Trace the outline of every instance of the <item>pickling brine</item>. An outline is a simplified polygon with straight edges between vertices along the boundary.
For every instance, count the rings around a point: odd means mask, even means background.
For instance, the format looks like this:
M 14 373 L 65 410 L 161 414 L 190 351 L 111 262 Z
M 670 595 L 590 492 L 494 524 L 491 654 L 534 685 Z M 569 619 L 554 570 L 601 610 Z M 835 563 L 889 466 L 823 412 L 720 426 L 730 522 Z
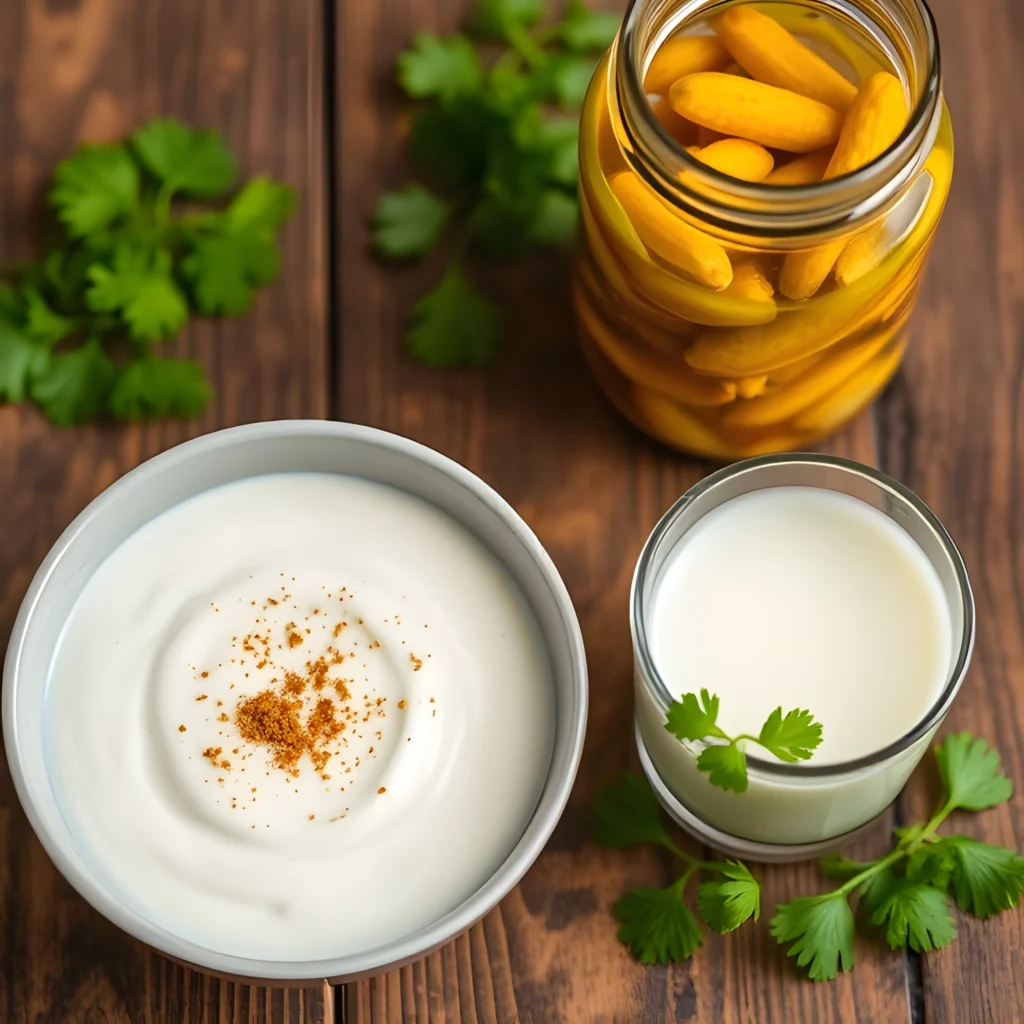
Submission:
M 952 170 L 952 132 L 939 87 L 937 44 L 930 15 L 921 0 L 749 4 L 634 0 L 614 47 L 598 67 L 585 104 L 580 131 L 581 242 L 574 277 L 574 300 L 583 351 L 600 386 L 617 407 L 642 430 L 680 449 L 722 460 L 802 447 L 835 431 L 877 396 L 899 367 L 928 250 L 948 193 Z

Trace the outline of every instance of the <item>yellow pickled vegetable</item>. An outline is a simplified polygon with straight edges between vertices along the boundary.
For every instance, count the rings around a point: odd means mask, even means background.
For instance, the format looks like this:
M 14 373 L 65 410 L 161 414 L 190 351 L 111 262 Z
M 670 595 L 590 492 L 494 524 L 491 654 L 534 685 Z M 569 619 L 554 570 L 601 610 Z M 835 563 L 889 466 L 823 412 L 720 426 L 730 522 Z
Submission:
M 906 346 L 906 338 L 902 342 L 883 352 L 857 373 L 853 375 L 816 405 L 802 413 L 793 422 L 794 429 L 820 434 L 829 433 L 841 426 L 861 408 L 873 400 L 886 385 L 898 366 Z
M 709 456 L 726 460 L 734 457 L 734 453 L 711 428 L 681 406 L 662 395 L 641 387 L 634 387 L 633 400 L 645 428 L 662 440 Z
M 803 155 L 775 168 L 764 180 L 764 184 L 779 185 L 803 185 L 820 182 L 831 158 L 831 149 L 822 149 Z
M 744 399 L 752 399 L 762 394 L 767 386 L 768 379 L 766 375 L 755 376 L 757 377 L 742 378 L 735 382 L 738 396 Z
M 795 35 L 813 38 L 821 43 L 851 67 L 858 83 L 866 82 L 872 75 L 884 69 L 876 59 L 829 17 L 822 17 L 818 11 L 786 4 L 774 4 L 772 14 L 777 21 Z
M 674 82 L 669 93 L 670 104 L 680 116 L 726 135 L 749 139 L 767 147 L 799 153 L 809 152 L 829 145 L 839 138 L 844 116 L 834 108 L 791 91 L 749 79 L 717 72 L 697 72 Z
M 725 174 L 738 179 L 751 182 L 761 182 L 773 171 L 774 159 L 771 153 L 758 143 L 739 138 L 726 138 L 702 148 L 697 146 L 687 147 L 687 152 L 705 164 Z
M 656 97 L 650 104 L 655 117 L 673 139 L 683 146 L 689 146 L 697 140 L 698 126 L 682 118 L 673 110 L 665 97 Z
M 849 286 L 874 269 L 888 254 L 887 246 L 894 244 L 886 238 L 887 227 L 886 218 L 882 218 L 849 241 L 836 261 L 835 270 L 836 283 L 841 286 Z M 931 183 L 923 209 L 918 218 L 918 226 L 924 225 L 925 230 L 930 231 L 936 222 L 946 197 L 951 171 L 950 155 L 946 150 L 935 148 L 925 162 L 924 170 L 931 178 Z M 917 233 L 918 227 L 912 230 Z
M 835 275 L 837 284 L 845 286 L 850 284 L 862 277 L 879 263 L 884 254 L 881 250 L 885 233 L 885 218 L 883 217 L 846 243 L 835 264 Z
M 607 359 L 625 376 L 631 380 L 674 400 L 693 406 L 710 407 L 726 404 L 734 400 L 737 393 L 737 387 L 734 383 L 696 375 L 680 360 L 674 363 L 652 353 L 644 351 L 615 336 L 591 311 L 584 295 L 574 289 L 575 307 L 582 326 Z
M 701 36 L 683 36 L 670 39 L 661 46 L 653 58 L 644 78 L 644 89 L 648 94 L 666 95 L 674 82 L 687 75 L 700 71 L 719 70 L 729 65 L 732 59 L 719 39 L 713 35 Z
M 872 77 L 861 89 L 845 120 L 840 137 L 824 175 L 826 180 L 853 172 L 874 160 L 894 143 L 902 131 L 908 116 L 905 94 L 899 79 L 887 72 L 880 72 Z M 785 259 L 780 277 L 780 292 L 790 299 L 802 300 L 815 295 L 834 265 L 848 240 L 840 239 L 807 251 L 791 253 Z
M 908 304 L 916 287 L 923 254 L 919 254 L 891 272 L 889 281 L 877 276 L 882 268 L 848 288 L 836 291 L 805 310 L 785 312 L 770 324 L 755 328 L 714 330 L 703 333 L 685 353 L 686 362 L 698 372 L 734 378 L 768 373 L 828 348 L 875 322 L 881 322 L 897 313 Z
M 724 248 L 708 235 L 691 226 L 677 214 L 632 172 L 622 172 L 609 179 L 610 188 L 647 249 L 702 284 L 715 289 L 727 288 L 732 279 L 732 267 Z
M 608 237 L 598 225 L 596 210 L 598 201 L 592 198 L 589 190 L 581 177 L 580 208 L 588 248 L 596 263 L 630 308 L 630 316 L 638 309 L 653 323 L 670 330 L 682 320 L 709 326 L 728 327 L 767 323 L 775 318 L 777 310 L 775 300 L 755 301 L 710 290 L 685 280 L 653 261 L 603 178 L 592 183 L 595 193 L 602 196 L 601 218 Z M 590 156 L 585 145 L 580 148 L 585 167 Z M 616 246 L 617 254 L 612 251 L 612 243 Z
M 798 434 L 783 433 L 762 437 L 737 444 L 730 443 L 719 436 L 716 430 L 685 410 L 681 405 L 640 387 L 634 387 L 633 402 L 636 408 L 639 425 L 657 438 L 669 444 L 721 461 L 729 461 L 799 447 L 804 439 Z
M 812 405 L 840 385 L 869 361 L 889 343 L 895 332 L 903 326 L 906 318 L 900 318 L 899 322 L 882 330 L 876 337 L 824 358 L 804 374 L 770 394 L 734 407 L 726 412 L 722 422 L 731 426 L 762 426 L 785 421 Z
M 721 16 L 715 25 L 715 31 L 735 60 L 756 80 L 786 89 L 821 102 L 840 111 L 848 110 L 857 95 L 857 87 L 838 72 L 831 65 L 802 43 L 774 19 L 763 14 L 752 6 L 742 5 L 730 9 Z
M 760 264 L 754 259 L 736 262 L 733 267 L 733 280 L 724 293 L 758 301 L 767 301 L 773 298 L 774 289 Z

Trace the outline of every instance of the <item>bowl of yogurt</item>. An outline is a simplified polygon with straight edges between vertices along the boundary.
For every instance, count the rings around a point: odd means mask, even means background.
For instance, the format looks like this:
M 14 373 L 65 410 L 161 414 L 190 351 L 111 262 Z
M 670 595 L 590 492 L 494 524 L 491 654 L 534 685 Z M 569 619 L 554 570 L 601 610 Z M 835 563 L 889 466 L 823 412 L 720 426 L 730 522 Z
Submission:
M 407 439 L 368 428 L 324 421 L 284 421 L 233 428 L 190 441 L 141 465 L 103 492 L 67 529 L 39 568 L 18 615 L 4 667 L 4 735 L 15 786 L 32 825 L 59 870 L 93 906 L 121 928 L 170 956 L 220 974 L 280 981 L 347 980 L 419 958 L 465 930 L 503 898 L 539 854 L 565 806 L 580 758 L 587 711 L 586 665 L 578 622 L 557 570 L 530 529 L 493 490 L 459 464 Z
M 711 475 L 686 493 L 656 526 L 641 555 L 633 581 L 631 615 L 635 660 L 635 731 L 642 766 L 667 811 L 684 828 L 725 853 L 763 861 L 803 860 L 839 846 L 878 816 L 896 798 L 947 713 L 968 670 L 974 639 L 974 604 L 966 569 L 954 542 L 929 508 L 902 484 L 868 467 L 827 455 L 796 454 L 748 459 Z M 745 741 L 749 786 L 740 794 L 713 786 L 695 763 L 705 743 L 681 742 L 665 728 L 671 702 L 704 689 L 720 697 L 719 725 L 728 736 L 754 735 L 774 710 L 807 709 L 822 726 L 821 742 L 808 759 L 785 764 L 757 744 Z

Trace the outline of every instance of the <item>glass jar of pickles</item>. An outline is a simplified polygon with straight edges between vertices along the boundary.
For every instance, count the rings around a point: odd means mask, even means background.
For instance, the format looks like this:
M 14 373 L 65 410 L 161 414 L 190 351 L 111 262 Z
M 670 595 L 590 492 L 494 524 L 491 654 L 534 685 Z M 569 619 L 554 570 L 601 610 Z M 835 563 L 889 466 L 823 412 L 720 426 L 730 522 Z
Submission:
M 581 240 L 572 285 L 581 345 L 598 383 L 617 407 L 641 429 L 672 446 L 713 459 L 728 460 L 803 447 L 833 432 L 874 399 L 898 368 L 927 253 L 948 193 L 952 170 L 952 132 L 941 91 L 935 26 L 923 0 L 822 0 L 758 3 L 699 0 L 633 0 L 616 43 L 597 69 L 583 109 L 580 139 Z

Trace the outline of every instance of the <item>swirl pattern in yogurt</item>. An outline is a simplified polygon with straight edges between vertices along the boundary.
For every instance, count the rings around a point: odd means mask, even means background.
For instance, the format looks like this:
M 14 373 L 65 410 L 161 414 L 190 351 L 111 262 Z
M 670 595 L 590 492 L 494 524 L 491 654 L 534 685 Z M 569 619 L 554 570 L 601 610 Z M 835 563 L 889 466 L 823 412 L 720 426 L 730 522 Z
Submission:
M 554 720 L 551 673 L 538 627 L 518 590 L 481 542 L 443 512 L 399 490 L 352 477 L 305 473 L 265 475 L 216 488 L 173 508 L 129 537 L 96 572 L 77 601 L 54 657 L 47 696 L 48 747 L 57 794 L 76 840 L 125 903 L 157 924 L 221 953 L 267 959 L 317 959 L 367 950 L 415 931 L 457 906 L 488 878 L 516 843 L 538 799 L 550 757 Z

